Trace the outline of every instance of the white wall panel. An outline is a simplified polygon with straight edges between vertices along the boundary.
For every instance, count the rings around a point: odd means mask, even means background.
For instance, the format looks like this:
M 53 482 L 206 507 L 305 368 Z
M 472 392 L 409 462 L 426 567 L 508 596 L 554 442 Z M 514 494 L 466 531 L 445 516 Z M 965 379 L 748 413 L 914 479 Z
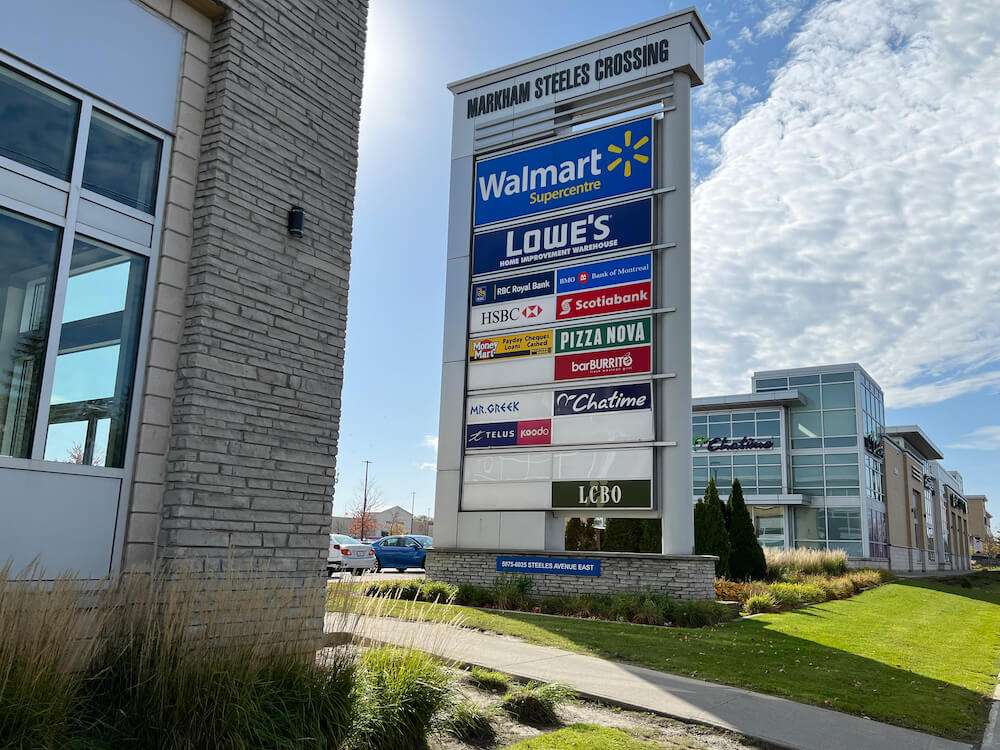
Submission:
M 184 36 L 180 30 L 129 0 L 45 0 L 3 3 L 0 24 L 0 47 L 31 64 L 168 131 L 173 131 Z
M 0 193 L 33 207 L 61 216 L 65 215 L 67 195 L 64 191 L 22 175 L 10 170 L 0 167 Z
M 489 396 L 468 398 L 466 405 L 466 418 L 468 423 L 479 423 L 547 418 L 552 415 L 552 402 L 553 396 L 551 391 L 528 391 L 526 392 L 506 392 Z
M 462 511 L 532 510 L 549 510 L 551 506 L 551 484 L 547 482 L 526 482 L 506 483 L 466 483 L 463 488 Z
M 556 417 L 552 421 L 552 443 L 556 445 L 566 445 L 611 442 L 646 441 L 653 439 L 653 425 L 652 412 L 648 410 L 607 414 L 581 415 Z
M 81 198 L 78 207 L 78 220 L 79 224 L 95 228 L 141 245 L 149 248 L 151 244 L 153 216 L 146 221 L 133 217 L 91 201 Z
M 469 367 L 468 386 L 470 390 L 488 388 L 526 385 L 551 382 L 554 378 L 554 358 L 549 355 L 535 355 L 490 362 L 471 363 Z
M 652 471 L 652 448 L 639 448 L 637 449 L 562 451 L 553 453 L 553 480 L 604 479 L 651 479 Z
M 548 452 L 526 452 L 504 455 L 468 455 L 465 460 L 465 479 L 466 483 L 541 480 L 548 481 L 552 476 L 552 454 Z

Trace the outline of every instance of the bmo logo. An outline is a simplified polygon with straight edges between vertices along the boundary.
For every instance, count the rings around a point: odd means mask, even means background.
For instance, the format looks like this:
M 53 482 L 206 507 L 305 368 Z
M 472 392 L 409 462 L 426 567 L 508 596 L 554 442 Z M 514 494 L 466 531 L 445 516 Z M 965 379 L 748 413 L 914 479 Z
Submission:
M 551 445 L 551 419 L 539 419 L 537 420 L 525 420 L 517 423 L 517 438 L 516 443 L 518 446 L 525 445 Z

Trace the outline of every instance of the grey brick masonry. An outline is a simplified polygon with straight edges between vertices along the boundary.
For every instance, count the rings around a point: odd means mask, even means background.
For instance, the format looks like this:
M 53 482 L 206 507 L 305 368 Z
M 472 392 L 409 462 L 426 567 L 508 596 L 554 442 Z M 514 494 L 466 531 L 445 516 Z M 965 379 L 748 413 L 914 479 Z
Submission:
M 231 554 L 241 568 L 265 565 L 273 575 L 302 590 L 304 611 L 320 628 L 339 425 L 367 4 L 364 0 L 227 0 L 225 12 L 212 29 L 204 123 L 191 228 L 192 241 L 172 412 L 157 557 L 170 563 L 193 561 L 211 572 Z M 287 235 L 287 213 L 294 204 L 305 208 L 305 237 L 297 239 Z
M 497 555 L 552 558 L 569 560 L 580 559 L 598 559 L 601 564 L 600 577 L 537 573 L 525 574 L 532 580 L 532 592 L 541 595 L 574 594 L 584 593 L 607 594 L 619 591 L 639 592 L 649 590 L 683 601 L 702 600 L 715 600 L 714 571 L 715 556 L 702 555 L 669 555 L 587 552 L 508 552 L 492 550 L 434 549 L 427 551 L 426 568 L 428 578 L 455 584 L 467 583 L 488 588 L 501 573 L 496 570 Z

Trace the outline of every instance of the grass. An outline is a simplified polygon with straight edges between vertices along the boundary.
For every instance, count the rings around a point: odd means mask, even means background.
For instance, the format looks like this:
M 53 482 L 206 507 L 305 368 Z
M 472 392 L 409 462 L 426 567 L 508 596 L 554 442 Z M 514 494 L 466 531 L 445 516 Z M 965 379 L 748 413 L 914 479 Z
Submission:
M 884 585 L 853 597 L 782 613 L 769 614 L 711 629 L 660 629 L 627 624 L 513 613 L 495 613 L 463 607 L 444 608 L 428 604 L 414 605 L 427 620 L 463 618 L 464 626 L 519 637 L 529 642 L 735 686 L 863 716 L 959 740 L 976 741 L 981 737 L 1000 665 L 1000 575 L 981 573 L 970 576 L 970 587 L 926 580 L 908 580 Z
M 468 700 L 453 702 L 442 721 L 443 730 L 463 743 L 479 747 L 487 747 L 493 744 L 497 738 L 496 717 L 496 708 L 492 706 L 480 706 Z
M 470 672 L 468 678 L 469 683 L 480 689 L 490 692 L 505 692 L 510 685 L 511 679 L 507 674 L 497 671 L 486 670 L 479 667 L 473 667 Z
M 576 699 L 576 695 L 570 686 L 557 682 L 544 684 L 531 683 L 511 685 L 501 702 L 499 707 L 520 723 L 536 726 L 552 726 L 560 723 L 556 710 L 559 704 Z
M 620 730 L 585 724 L 573 724 L 565 728 L 511 745 L 508 750 L 659 750 L 663 748 L 663 744 L 641 741 Z
M 765 548 L 764 551 L 767 564 L 766 577 L 768 581 L 778 581 L 801 575 L 822 575 L 833 576 L 842 575 L 847 572 L 847 558 L 844 550 L 817 550 L 802 548 L 788 550 L 773 548 Z

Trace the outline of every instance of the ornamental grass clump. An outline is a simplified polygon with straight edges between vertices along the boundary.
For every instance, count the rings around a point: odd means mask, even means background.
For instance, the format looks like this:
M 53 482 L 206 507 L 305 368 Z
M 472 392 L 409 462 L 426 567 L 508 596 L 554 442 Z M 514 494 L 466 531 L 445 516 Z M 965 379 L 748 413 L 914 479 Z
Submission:
M 766 559 L 766 580 L 774 581 L 798 582 L 802 576 L 823 575 L 832 577 L 847 574 L 847 559 L 846 552 L 842 550 L 817 550 L 802 548 L 787 550 L 775 548 L 768 548 L 763 551 Z
M 446 732 L 463 743 L 477 747 L 489 747 L 496 741 L 497 735 L 496 718 L 497 710 L 495 706 L 480 706 L 468 700 L 460 700 L 453 703 L 446 711 L 440 722 L 441 728 Z
M 496 671 L 488 670 L 478 667 L 473 667 L 469 673 L 468 680 L 470 684 L 482 690 L 493 692 L 505 692 L 509 687 L 511 683 L 511 679 L 507 674 Z
M 574 700 L 577 694 L 568 686 L 562 683 L 552 683 L 540 685 L 536 683 L 512 686 L 500 704 L 500 708 L 521 723 L 542 727 L 555 725 L 560 722 L 555 709 L 562 703 Z
M 769 590 L 764 592 L 750 596 L 744 604 L 743 610 L 748 614 L 756 614 L 774 612 L 778 611 L 778 602 Z
M 447 669 L 428 654 L 410 649 L 383 646 L 368 650 L 359 660 L 355 694 L 358 703 L 348 745 L 352 750 L 381 750 L 385 748 L 399 748 L 406 749 L 426 747 L 426 738 L 436 714 L 448 704 L 452 679 Z
M 79 667 L 87 662 L 93 647 L 93 640 L 80 638 L 87 614 L 80 608 L 85 590 L 80 582 L 64 575 L 46 581 L 44 571 L 33 565 L 14 576 L 9 563 L 0 569 L 0 748 L 44 748 L 65 746 L 73 724 L 73 713 L 81 681 Z
M 533 585 L 531 579 L 526 576 L 503 575 L 494 579 L 492 595 L 495 605 L 498 609 L 519 610 L 528 609 L 531 603 L 530 592 Z

